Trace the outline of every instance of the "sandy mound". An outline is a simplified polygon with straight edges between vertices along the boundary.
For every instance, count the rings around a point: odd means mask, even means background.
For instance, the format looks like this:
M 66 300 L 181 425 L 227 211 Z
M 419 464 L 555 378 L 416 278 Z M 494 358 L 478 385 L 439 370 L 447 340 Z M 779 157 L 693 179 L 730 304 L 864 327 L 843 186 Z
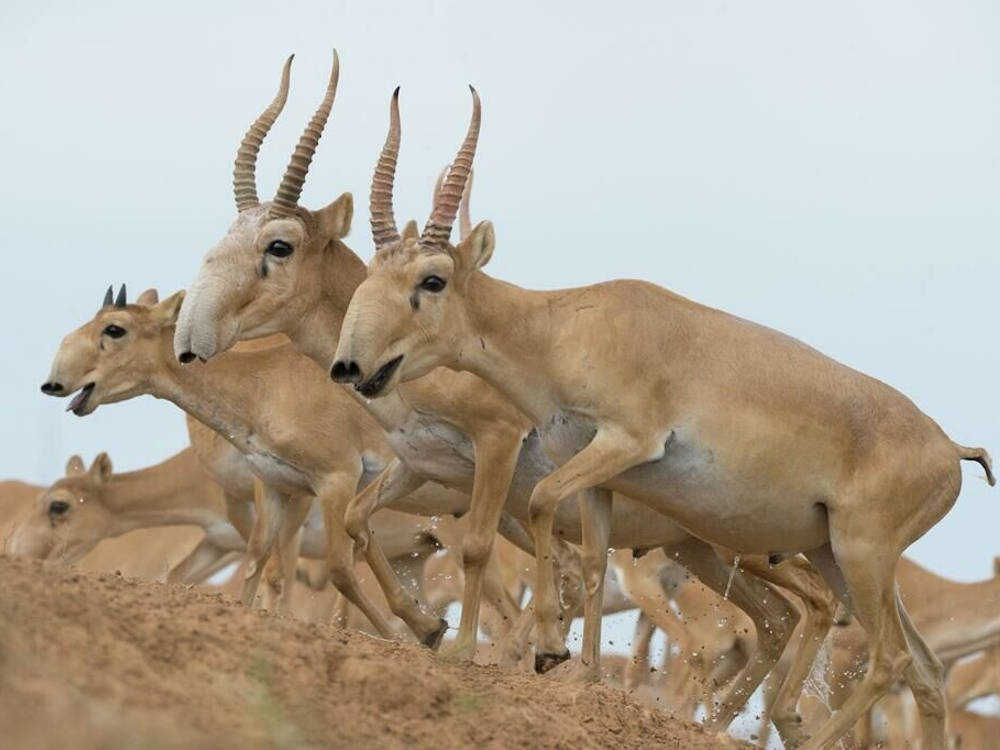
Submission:
M 6 747 L 56 748 L 177 747 L 305 748 L 322 747 L 609 747 L 726 748 L 740 745 L 639 705 L 614 688 L 559 685 L 552 680 L 476 666 L 455 666 L 441 662 L 419 646 L 385 642 L 354 632 L 244 611 L 233 599 L 195 589 L 129 580 L 116 575 L 96 575 L 0 556 L 0 734 Z

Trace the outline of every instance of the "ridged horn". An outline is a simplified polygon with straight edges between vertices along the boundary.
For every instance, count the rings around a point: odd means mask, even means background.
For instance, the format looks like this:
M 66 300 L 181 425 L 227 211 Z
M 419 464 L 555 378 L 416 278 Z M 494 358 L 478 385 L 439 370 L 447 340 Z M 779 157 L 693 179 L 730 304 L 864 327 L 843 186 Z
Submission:
M 102 302 L 102 307 L 107 307 L 113 305 L 113 285 L 109 285 L 108 289 L 107 289 Z
M 421 245 L 433 248 L 443 248 L 448 244 L 452 228 L 472 166 L 477 144 L 481 121 L 481 102 L 475 88 L 470 85 L 473 101 L 473 111 L 467 134 L 450 168 L 435 202 L 431 216 L 421 236 Z
M 372 235 L 376 250 L 382 247 L 400 241 L 400 236 L 393 213 L 393 185 L 400 143 L 399 86 L 393 93 L 390 104 L 390 123 L 388 132 L 373 175 L 370 193 L 370 222 Z
M 463 192 L 458 214 L 459 226 L 459 238 L 462 242 L 471 234 L 472 226 L 470 212 L 470 199 L 474 176 L 474 169 L 470 169 L 469 175 Z M 439 175 L 436 182 L 433 195 L 432 205 L 436 205 L 438 201 L 445 179 L 450 169 L 450 165 L 446 165 L 442 170 Z
M 290 55 L 284 65 L 279 90 L 271 103 L 258 117 L 244 136 L 236 156 L 233 174 L 234 194 L 238 212 L 259 205 L 255 181 L 255 167 L 258 153 L 263 141 L 285 105 L 289 89 L 290 69 L 294 55 Z
M 339 57 L 334 49 L 331 72 L 325 96 L 301 136 L 276 193 L 271 211 L 271 216 L 290 216 L 294 214 L 309 168 L 333 105 L 339 78 Z
M 127 296 L 126 285 L 122 284 L 116 299 L 115 298 L 114 305 L 115 307 L 124 308 L 127 303 Z

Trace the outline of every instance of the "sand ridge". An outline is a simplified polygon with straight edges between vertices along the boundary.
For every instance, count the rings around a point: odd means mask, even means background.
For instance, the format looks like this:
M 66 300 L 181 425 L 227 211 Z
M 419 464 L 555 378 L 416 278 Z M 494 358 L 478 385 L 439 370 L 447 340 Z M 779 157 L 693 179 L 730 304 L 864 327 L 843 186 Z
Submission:
M 0 733 L 9 747 L 53 748 L 71 745 L 84 750 L 109 747 L 194 748 L 484 747 L 619 748 L 735 748 L 744 744 L 676 720 L 631 700 L 624 692 L 610 687 L 564 685 L 549 679 L 482 666 L 461 666 L 443 662 L 416 644 L 387 642 L 353 631 L 246 611 L 234 599 L 192 587 L 135 581 L 115 574 L 94 574 L 32 561 L 0 557 Z

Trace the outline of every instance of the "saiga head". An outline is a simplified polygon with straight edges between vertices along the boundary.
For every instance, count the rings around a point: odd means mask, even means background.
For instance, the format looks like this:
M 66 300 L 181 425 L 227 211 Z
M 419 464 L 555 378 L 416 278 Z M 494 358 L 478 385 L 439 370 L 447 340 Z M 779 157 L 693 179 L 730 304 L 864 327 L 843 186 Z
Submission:
M 325 251 L 348 233 L 353 213 L 353 197 L 347 192 L 325 208 L 313 212 L 297 205 L 310 164 L 334 102 L 339 74 L 339 61 L 335 51 L 326 95 L 300 139 L 272 202 L 259 202 L 255 181 L 255 164 L 260 145 L 284 106 L 288 91 L 291 56 L 285 64 L 278 95 L 247 132 L 238 151 L 234 171 L 234 192 L 238 215 L 224 238 L 206 254 L 201 268 L 189 290 L 175 334 L 174 353 L 182 363 L 208 359 L 230 348 L 237 341 L 281 331 L 307 311 L 301 306 L 318 292 L 309 289 L 323 280 L 320 267 Z
M 152 379 L 163 370 L 164 335 L 175 326 L 184 295 L 182 290 L 160 303 L 156 290 L 147 290 L 132 305 L 126 302 L 125 285 L 113 301 L 110 286 L 101 307 L 93 319 L 65 337 L 61 343 L 48 378 L 40 389 L 47 395 L 63 397 L 76 393 L 66 410 L 80 416 L 91 414 L 100 404 L 121 401 L 148 392 Z
M 100 453 L 88 471 L 79 456 L 73 456 L 66 465 L 66 477 L 59 480 L 39 496 L 29 515 L 18 524 L 6 545 L 6 552 L 18 556 L 55 560 L 73 565 L 86 555 L 103 539 L 114 534 L 115 520 L 106 503 L 105 490 L 112 473 L 111 461 L 106 453 Z
M 371 226 L 376 249 L 367 278 L 354 292 L 343 325 L 331 375 L 336 382 L 352 382 L 361 394 L 372 399 L 390 392 L 398 383 L 420 377 L 435 367 L 450 362 L 465 333 L 467 287 L 470 276 L 487 263 L 494 249 L 494 232 L 491 222 L 482 222 L 462 237 L 457 247 L 450 243 L 450 233 L 471 171 L 481 122 L 481 103 L 472 87 L 473 112 L 467 136 L 436 194 L 432 214 L 422 233 L 399 233 L 393 216 L 392 189 L 400 138 L 398 99 L 395 93 L 391 103 L 389 133 L 373 178 L 371 194 Z

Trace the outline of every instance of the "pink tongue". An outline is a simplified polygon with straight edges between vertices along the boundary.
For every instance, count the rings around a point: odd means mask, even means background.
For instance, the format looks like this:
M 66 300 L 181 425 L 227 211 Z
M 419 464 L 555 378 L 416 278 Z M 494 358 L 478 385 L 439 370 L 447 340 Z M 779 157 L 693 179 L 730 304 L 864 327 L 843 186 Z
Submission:
M 78 392 L 68 405 L 65 411 L 72 411 L 79 407 L 86 399 L 92 389 L 90 387 L 86 387 Z

